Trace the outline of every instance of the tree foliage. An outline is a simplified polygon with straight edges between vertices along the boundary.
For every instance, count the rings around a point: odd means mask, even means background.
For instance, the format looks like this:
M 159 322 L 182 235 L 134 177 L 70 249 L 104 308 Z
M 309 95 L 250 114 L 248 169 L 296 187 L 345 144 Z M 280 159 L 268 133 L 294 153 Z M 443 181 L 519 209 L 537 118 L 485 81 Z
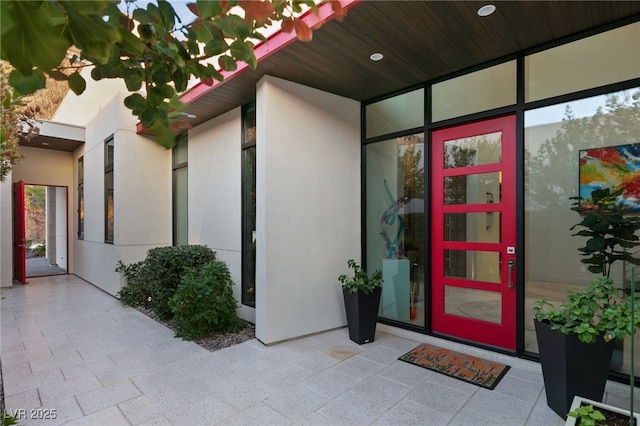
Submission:
M 222 71 L 234 71 L 239 60 L 254 68 L 258 65 L 254 51 L 255 43 L 266 40 L 260 31 L 280 21 L 283 31 L 295 31 L 299 40 L 311 41 L 312 31 L 300 16 L 307 7 L 317 11 L 318 5 L 312 0 L 269 0 L 259 1 L 227 0 L 199 0 L 187 6 L 194 15 L 193 22 L 183 23 L 170 3 L 164 0 L 146 4 L 146 8 L 134 0 L 126 0 L 126 14 L 118 6 L 119 1 L 100 0 L 88 1 L 33 1 L 5 0 L 0 3 L 0 58 L 9 62 L 15 69 L 9 77 L 9 84 L 21 94 L 29 94 L 45 85 L 45 76 L 67 81 L 73 93 L 80 94 L 86 89 L 86 82 L 79 71 L 84 66 L 92 65 L 91 77 L 95 80 L 121 78 L 131 93 L 125 100 L 125 104 L 162 146 L 171 147 L 175 142 L 175 136 L 186 126 L 180 113 L 183 107 L 178 96 L 186 90 L 190 79 L 195 78 L 207 84 L 223 79 Z M 79 53 L 70 57 L 74 73 L 64 73 L 61 64 L 72 45 Z M 342 18 L 344 11 L 339 1 L 331 1 L 336 18 Z
M 22 98 L 8 83 L 9 74 L 11 70 L 8 64 L 2 63 L 0 66 L 0 101 L 1 105 L 0 128 L 0 181 L 4 181 L 6 177 L 14 165 L 23 157 L 18 151 L 19 138 L 24 138 L 28 139 L 38 134 L 39 130 L 35 119 L 38 112 L 37 108 L 27 107 L 24 103 Z

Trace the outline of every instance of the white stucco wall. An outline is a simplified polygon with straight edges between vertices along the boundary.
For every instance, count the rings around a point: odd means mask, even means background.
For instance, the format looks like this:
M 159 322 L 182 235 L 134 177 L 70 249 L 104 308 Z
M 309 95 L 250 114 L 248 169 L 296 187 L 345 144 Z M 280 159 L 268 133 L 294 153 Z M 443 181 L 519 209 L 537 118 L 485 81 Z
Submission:
M 12 241 L 12 177 L 10 172 L 2 183 L 0 181 L 0 273 L 0 287 L 11 287 L 13 279 L 13 257 L 12 252 L 13 248 Z
M 53 116 L 52 120 L 63 123 L 84 126 L 90 121 L 104 108 L 110 103 L 112 99 L 120 94 L 127 92 L 125 84 L 120 79 L 105 79 L 98 81 L 93 80 L 90 75 L 92 67 L 87 67 L 81 73 L 87 83 L 86 90 L 81 95 L 77 95 L 70 90 L 68 92 Z
M 108 103 L 94 119 L 86 125 L 86 145 L 74 153 L 74 166 L 80 156 L 84 156 L 84 240 L 77 239 L 77 224 L 73 221 L 74 255 L 77 261 L 76 274 L 114 296 L 125 283 L 121 275 L 114 271 L 120 259 L 126 264 L 144 259 L 149 248 L 171 244 L 171 192 L 170 151 L 163 148 L 151 140 L 135 133 L 136 120 L 122 104 L 123 94 Z M 114 244 L 105 244 L 104 181 L 104 141 L 114 135 Z M 74 183 L 77 187 L 77 170 L 74 170 Z M 77 208 L 77 202 L 73 203 L 75 212 Z
M 268 76 L 259 81 L 257 93 L 257 204 L 256 335 L 263 343 L 270 343 L 346 325 L 342 295 L 337 276 L 347 271 L 346 259 L 361 259 L 361 204 L 360 175 L 361 171 L 360 106 L 358 102 Z
M 189 132 L 188 145 L 188 194 L 189 202 L 188 225 L 189 243 L 205 245 L 216 251 L 218 259 L 227 263 L 234 283 L 234 295 L 239 302 L 241 298 L 241 123 L 241 109 L 237 108 L 203 124 Z M 255 309 L 239 304 L 238 315 L 251 322 L 255 322 Z

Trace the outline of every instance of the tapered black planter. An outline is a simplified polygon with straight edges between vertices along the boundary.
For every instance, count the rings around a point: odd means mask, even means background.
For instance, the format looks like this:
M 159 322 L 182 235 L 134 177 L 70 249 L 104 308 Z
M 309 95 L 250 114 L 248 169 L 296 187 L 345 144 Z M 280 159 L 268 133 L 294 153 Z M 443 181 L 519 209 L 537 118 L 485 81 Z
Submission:
M 577 395 L 598 401 L 602 400 L 607 379 L 614 345 L 614 341 L 606 342 L 598 336 L 595 343 L 584 343 L 579 340 L 576 335 L 567 335 L 557 330 L 553 330 L 547 323 L 534 320 L 548 406 L 561 417 L 566 418 L 571 406 L 574 396 Z
M 347 292 L 349 291 L 343 288 L 343 293 L 350 339 L 356 343 L 361 344 L 373 342 L 374 340 L 381 294 L 381 287 L 377 287 L 372 293 L 366 295 L 360 291 L 353 293 Z

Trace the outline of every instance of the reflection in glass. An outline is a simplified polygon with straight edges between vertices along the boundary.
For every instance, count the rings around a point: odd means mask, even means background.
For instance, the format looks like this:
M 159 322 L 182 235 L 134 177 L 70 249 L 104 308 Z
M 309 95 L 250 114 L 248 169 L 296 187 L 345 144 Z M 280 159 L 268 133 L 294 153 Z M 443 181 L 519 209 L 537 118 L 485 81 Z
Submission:
M 418 133 L 365 145 L 366 177 L 366 203 L 365 207 L 366 227 L 366 266 L 369 273 L 378 267 L 390 279 L 383 284 L 383 298 L 381 305 L 390 309 L 383 309 L 382 317 L 396 320 L 415 325 L 424 326 L 426 313 L 424 279 L 425 270 L 424 239 L 424 171 L 425 157 L 424 134 Z M 393 274 L 393 270 L 402 271 L 402 274 Z
M 501 254 L 497 252 L 466 250 L 444 250 L 444 273 L 445 277 L 466 279 L 469 280 L 496 283 L 501 283 L 500 274 Z
M 501 132 L 494 132 L 494 133 L 447 141 L 444 144 L 444 169 L 496 163 L 500 163 L 502 150 L 501 143 Z
M 502 320 L 502 297 L 501 293 L 474 289 L 469 289 L 450 286 L 445 286 L 445 299 L 444 303 L 445 309 L 445 313 L 460 316 L 501 324 Z
M 500 239 L 501 217 L 499 212 L 484 212 L 480 213 L 444 213 L 444 240 L 448 241 L 500 243 Z
M 449 176 L 444 178 L 444 203 L 448 205 L 465 204 L 478 204 L 497 203 L 501 202 L 501 176 L 500 172 L 494 172 L 490 173 Z
M 572 210 L 570 197 L 578 195 L 578 152 L 582 150 L 631 143 L 640 143 L 640 87 L 529 111 L 525 112 L 525 186 L 525 262 L 527 266 L 525 273 L 525 351 L 538 352 L 531 308 L 535 300 L 544 299 L 556 304 L 566 302 L 565 289 L 581 289 L 597 277 L 586 270 L 577 248 L 584 246 L 584 239 L 573 236 L 570 227 L 580 220 Z M 611 278 L 622 287 L 628 283 L 623 274 L 623 266 L 620 262 L 611 273 Z M 629 345 L 624 345 L 624 353 L 618 353 L 618 357 L 625 360 L 622 367 L 613 369 L 629 374 Z M 640 371 L 640 357 L 636 357 L 636 371 Z

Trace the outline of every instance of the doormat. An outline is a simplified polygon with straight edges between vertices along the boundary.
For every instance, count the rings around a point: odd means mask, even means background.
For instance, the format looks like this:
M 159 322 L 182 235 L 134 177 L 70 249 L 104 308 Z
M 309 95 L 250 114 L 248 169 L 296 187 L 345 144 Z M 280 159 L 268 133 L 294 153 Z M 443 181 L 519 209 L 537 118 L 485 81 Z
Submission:
M 446 375 L 490 390 L 494 389 L 510 368 L 510 366 L 457 352 L 427 344 L 422 344 L 397 359 L 441 373 Z

